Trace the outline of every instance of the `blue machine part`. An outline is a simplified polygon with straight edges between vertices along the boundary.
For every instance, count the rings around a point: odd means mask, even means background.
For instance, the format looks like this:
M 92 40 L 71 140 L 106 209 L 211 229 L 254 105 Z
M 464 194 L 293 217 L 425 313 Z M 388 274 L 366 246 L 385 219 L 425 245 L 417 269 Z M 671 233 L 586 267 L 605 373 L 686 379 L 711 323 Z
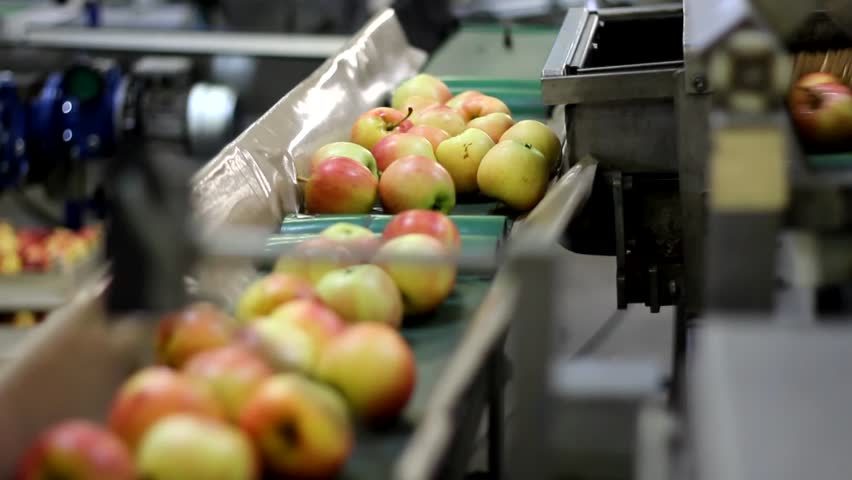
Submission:
M 0 188 L 5 188 L 19 184 L 25 179 L 28 169 L 26 145 L 27 123 L 27 110 L 18 97 L 17 87 L 10 75 L 0 75 Z

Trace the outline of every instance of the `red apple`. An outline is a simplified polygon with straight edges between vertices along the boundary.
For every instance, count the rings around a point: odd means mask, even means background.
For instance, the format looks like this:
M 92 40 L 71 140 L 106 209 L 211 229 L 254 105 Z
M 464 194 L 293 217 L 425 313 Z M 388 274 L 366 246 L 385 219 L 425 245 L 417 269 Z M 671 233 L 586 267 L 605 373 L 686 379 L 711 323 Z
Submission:
M 208 351 L 196 355 L 184 366 L 183 371 L 187 376 L 198 380 L 207 384 L 219 402 L 229 420 L 235 421 L 241 408 L 256 388 L 268 377 L 274 373 L 270 366 L 258 356 L 246 348 L 240 345 L 232 345 L 225 347 Z
M 824 72 L 813 72 L 802 76 L 798 81 L 794 82 L 796 86 L 803 87 L 807 87 L 825 84 L 843 84 L 842 80 L 838 77 L 830 73 Z
M 319 237 L 326 238 L 338 242 L 354 253 L 359 260 L 365 261 L 372 257 L 378 247 L 380 242 L 380 238 L 368 228 L 358 225 L 346 222 L 338 222 L 320 231 Z
M 303 330 L 310 335 L 318 346 L 322 348 L 334 337 L 341 333 L 346 327 L 344 320 L 333 310 L 320 302 L 311 300 L 297 300 L 284 305 L 273 312 L 269 317 L 281 323 L 292 325 Z
M 345 402 L 335 390 L 295 374 L 281 374 L 269 378 L 257 389 L 241 412 L 239 425 L 249 435 L 268 468 L 273 472 L 288 478 L 331 478 L 341 470 L 352 451 L 354 435 Z M 361 370 L 361 375 L 371 375 L 366 371 Z
M 392 239 L 385 243 L 376 254 L 373 263 L 384 269 L 394 281 L 401 292 L 406 314 L 421 314 L 434 310 L 451 294 L 455 283 L 456 268 L 449 252 L 439 240 L 429 235 L 418 233 L 409 233 Z M 404 256 L 421 257 L 433 257 L 436 261 L 432 263 L 420 261 L 405 261 Z
M 430 125 L 419 125 L 411 128 L 407 133 L 424 137 L 429 141 L 433 148 L 433 150 L 436 150 L 439 144 L 450 137 L 448 133 L 437 127 Z
M 169 415 L 177 413 L 187 413 L 215 419 L 223 419 L 223 413 L 210 390 L 204 385 L 181 375 L 166 367 L 149 367 L 138 372 L 129 378 L 121 387 L 113 400 L 108 422 L 111 430 L 119 436 L 131 450 L 135 449 L 145 432 L 157 421 Z
M 415 95 L 409 97 L 404 101 L 399 109 L 400 111 L 407 112 L 409 108 L 416 112 L 434 105 L 441 104 L 439 100 L 429 97 Z
M 468 90 L 458 94 L 444 104 L 460 113 L 464 117 L 465 121 L 471 120 L 467 116 L 468 112 L 464 111 L 463 106 L 466 101 L 473 97 L 484 95 L 480 92 L 475 90 Z
M 360 258 L 359 253 L 354 253 L 347 248 L 345 244 L 325 237 L 320 236 L 303 241 L 281 256 L 276 263 L 274 271 L 280 273 L 286 273 L 296 275 L 309 281 L 314 284 L 330 271 L 359 263 Z
M 408 133 L 396 133 L 387 136 L 382 139 L 373 147 L 372 152 L 377 162 L 378 170 L 382 172 L 386 170 L 388 166 L 396 160 L 403 157 L 411 155 L 418 155 L 433 159 L 435 159 L 434 149 L 429 141 L 421 136 Z
M 307 210 L 311 213 L 368 213 L 375 203 L 377 182 L 376 178 L 370 170 L 362 164 L 348 157 L 335 157 L 326 160 L 318 165 L 313 171 L 305 188 L 305 198 Z
M 337 388 L 344 395 L 355 414 L 372 424 L 381 423 L 396 417 L 402 412 L 413 392 L 416 380 L 415 358 L 409 345 L 393 327 L 378 323 L 361 323 L 351 327 L 333 341 L 323 353 L 318 370 L 319 378 Z
M 401 326 L 403 314 L 403 301 L 399 290 L 390 276 L 380 268 L 374 265 L 358 265 L 328 273 L 317 285 L 317 291 L 322 301 L 350 324 L 361 322 L 380 322 L 396 327 Z
M 94 423 L 84 420 L 68 420 L 54 426 L 42 433 L 24 455 L 16 473 L 16 480 L 36 480 L 58 478 L 70 480 L 136 480 L 133 459 L 125 446 L 117 436 Z
M 236 311 L 237 318 L 245 323 L 250 322 L 256 318 L 266 316 L 280 306 L 290 301 L 298 299 L 316 299 L 315 291 L 309 282 L 297 276 L 289 274 L 272 273 L 256 281 L 245 290 L 237 306 Z
M 456 224 L 447 216 L 439 212 L 427 210 L 408 210 L 393 217 L 384 228 L 382 239 L 386 242 L 400 236 L 412 233 L 419 233 L 428 235 L 437 239 L 451 252 L 457 251 L 461 246 L 461 236 Z
M 456 196 L 452 178 L 445 168 L 432 159 L 420 156 L 409 156 L 397 160 L 383 173 L 379 185 L 379 192 L 382 205 L 387 213 L 397 213 L 411 209 L 427 209 L 449 213 L 455 206 Z
M 43 243 L 31 243 L 20 247 L 20 256 L 25 270 L 36 271 L 46 271 L 50 269 L 52 265 L 52 258 L 46 247 Z
M 219 348 L 230 343 L 232 339 L 232 329 L 236 323 L 228 315 L 212 304 L 199 302 L 188 306 L 183 309 L 165 316 L 159 322 L 156 339 L 156 349 L 158 360 L 162 363 L 174 367 L 180 367 L 192 356 L 203 351 Z
M 495 143 L 499 142 L 500 138 L 507 130 L 513 126 L 514 122 L 511 116 L 505 113 L 500 112 L 496 112 L 475 118 L 468 122 L 467 129 L 475 128 L 481 130 L 489 135 L 489 136 Z
M 450 99 L 452 95 L 446 84 L 436 77 L 426 74 L 419 74 L 405 81 L 398 86 L 393 93 L 392 98 L 392 107 L 397 109 L 402 110 L 406 103 L 411 97 L 416 96 L 435 99 L 437 103 L 442 104 Z
M 418 112 L 412 116 L 412 122 L 415 126 L 420 125 L 430 125 L 441 129 L 445 131 L 451 136 L 457 135 L 463 131 L 465 127 L 466 121 L 460 113 L 453 109 L 444 105 L 434 105 Z
M 376 162 L 370 151 L 360 145 L 349 142 L 335 142 L 323 146 L 314 153 L 311 158 L 311 172 L 321 163 L 331 158 L 338 157 L 347 157 L 357 161 L 367 167 L 373 174 L 377 176 Z
M 463 102 L 462 108 L 464 118 L 471 120 L 494 113 L 501 113 L 510 114 L 510 110 L 505 103 L 495 97 L 483 95 L 472 95 Z
M 384 107 L 380 107 L 368 111 L 363 114 L 355 121 L 350 134 L 352 142 L 360 145 L 369 150 L 382 138 L 397 131 L 404 132 L 408 130 L 412 125 L 408 118 L 411 112 L 405 113 L 395 109 Z
M 822 147 L 842 148 L 852 144 L 852 92 L 847 86 L 837 83 L 814 83 L 815 79 L 806 77 L 804 83 L 797 83 L 793 88 L 789 101 L 792 118 L 801 136 L 808 142 L 816 144 Z

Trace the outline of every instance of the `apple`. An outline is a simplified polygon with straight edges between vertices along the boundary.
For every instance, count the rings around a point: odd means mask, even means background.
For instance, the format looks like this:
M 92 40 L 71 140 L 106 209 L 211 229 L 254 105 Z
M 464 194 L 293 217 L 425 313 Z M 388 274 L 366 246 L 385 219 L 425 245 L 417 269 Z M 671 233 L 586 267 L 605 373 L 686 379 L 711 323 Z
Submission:
M 510 110 L 506 104 L 495 97 L 484 95 L 474 95 L 466 98 L 462 105 L 462 116 L 468 121 L 494 113 L 501 113 L 510 114 Z
M 311 172 L 321 163 L 331 158 L 338 157 L 348 157 L 362 164 L 370 170 L 374 176 L 378 176 L 378 173 L 375 159 L 370 151 L 358 144 L 349 142 L 335 142 L 326 145 L 317 150 L 311 158 Z
M 319 236 L 304 241 L 295 246 L 279 258 L 274 267 L 274 271 L 280 273 L 294 274 L 309 281 L 314 284 L 330 271 L 359 263 L 359 256 L 346 247 L 344 243 Z
M 172 367 L 180 367 L 191 357 L 200 352 L 224 346 L 230 343 L 233 336 L 232 329 L 235 324 L 234 320 L 217 307 L 209 303 L 198 302 L 163 317 L 159 322 L 156 335 L 156 351 L 158 360 L 162 363 Z
M 41 243 L 33 243 L 31 244 L 25 245 L 20 248 L 20 256 L 23 265 L 23 269 L 33 271 L 46 271 L 50 269 L 52 265 L 52 258 L 45 245 Z
M 244 323 L 250 322 L 256 318 L 266 316 L 281 305 L 296 299 L 316 299 L 315 291 L 309 282 L 295 275 L 278 273 L 272 273 L 252 283 L 241 296 L 236 308 L 236 317 Z
M 0 255 L 5 255 L 18 252 L 29 245 L 20 241 L 20 233 L 16 234 L 12 226 L 6 223 L 0 224 Z M 40 242 L 31 242 L 34 243 L 42 243 Z
M 346 222 L 338 222 L 321 231 L 319 236 L 323 238 L 327 238 L 338 242 L 346 247 L 360 260 L 367 260 L 372 257 L 380 242 L 380 238 L 367 227 Z
M 165 418 L 155 424 L 143 438 L 136 456 L 140 479 L 173 480 L 200 479 L 235 480 L 253 480 L 258 478 L 260 470 L 251 442 L 245 434 L 237 428 L 222 422 L 185 414 L 177 414 Z
M 403 314 L 403 303 L 401 295 L 392 278 L 378 266 L 368 264 L 355 266 L 330 272 L 317 285 L 317 291 L 321 300 L 350 324 L 361 322 L 380 322 L 396 327 L 401 326 Z
M 477 171 L 484 156 L 495 144 L 489 135 L 483 131 L 475 128 L 469 128 L 460 134 L 445 141 L 438 148 L 437 153 L 438 161 L 449 173 L 452 178 L 456 192 L 461 193 L 472 193 L 478 190 L 477 179 Z
M 420 314 L 429 312 L 437 308 L 451 293 L 455 284 L 456 268 L 448 250 L 439 240 L 427 234 L 409 233 L 391 239 L 381 247 L 372 262 L 385 270 L 394 281 L 401 293 L 406 314 Z M 406 256 L 433 257 L 436 262 L 410 261 L 398 258 Z M 444 259 L 447 262 L 437 262 Z
M 321 348 L 325 345 L 334 337 L 342 332 L 346 327 L 344 320 L 332 309 L 318 301 L 310 300 L 296 300 L 280 307 L 269 316 L 280 323 L 292 325 L 303 330 L 311 336 L 316 345 Z
M 341 470 L 352 451 L 354 440 L 353 428 L 347 412 L 345 401 L 337 392 L 326 386 L 294 374 L 279 374 L 268 379 L 257 389 L 241 412 L 239 426 L 249 435 L 268 468 L 273 472 L 287 478 L 331 478 Z M 361 375 L 372 375 L 368 372 L 361 371 Z
M 429 141 L 433 148 L 433 150 L 436 150 L 440 143 L 451 137 L 449 134 L 440 128 L 429 125 L 419 125 L 411 128 L 407 133 L 421 136 Z
M 468 90 L 458 94 L 445 103 L 445 105 L 457 111 L 464 116 L 466 121 L 470 119 L 466 117 L 467 113 L 463 110 L 463 106 L 465 102 L 473 97 L 484 95 L 480 92 L 475 90 Z
M 382 205 L 387 213 L 397 213 L 410 209 L 428 209 L 449 213 L 455 206 L 456 196 L 452 178 L 445 168 L 430 158 L 419 156 L 408 156 L 397 160 L 383 173 L 379 183 L 379 192 Z
M 66 420 L 42 432 L 23 456 L 17 467 L 16 480 L 36 480 L 58 478 L 70 480 L 133 480 L 137 478 L 132 457 L 124 444 L 111 432 L 94 423 L 84 420 Z
M 431 98 L 442 104 L 450 99 L 452 95 L 446 84 L 436 77 L 426 74 L 419 74 L 401 83 L 394 91 L 392 97 L 392 107 L 398 110 L 402 110 L 406 103 L 411 97 L 415 96 Z
M 804 83 L 800 82 L 794 86 L 790 95 L 789 103 L 792 119 L 799 133 L 807 142 L 817 144 L 823 147 L 833 147 L 840 148 L 847 147 L 852 141 L 852 90 L 840 83 L 815 83 L 815 79 L 806 77 Z
M 21 258 L 17 253 L 10 253 L 8 254 L 0 254 L 0 275 L 14 275 L 19 273 L 22 271 L 23 265 Z
M 441 105 L 440 101 L 434 98 L 416 95 L 407 98 L 398 109 L 401 111 L 406 112 L 410 109 L 415 112 L 424 109 L 433 105 Z
M 400 158 L 410 155 L 419 155 L 435 160 L 434 150 L 430 142 L 425 138 L 421 136 L 408 133 L 396 133 L 385 137 L 374 145 L 372 152 L 376 159 L 379 171 L 385 171 L 390 164 Z
M 415 358 L 410 347 L 395 328 L 379 323 L 361 323 L 351 327 L 333 341 L 323 353 L 318 370 L 319 378 L 338 389 L 343 395 L 356 415 L 371 424 L 381 424 L 399 416 L 413 393 L 416 380 Z
M 313 170 L 305 188 L 305 200 L 307 210 L 311 213 L 369 213 L 374 204 L 376 199 L 377 179 L 369 169 L 362 164 L 348 157 L 332 157 L 322 162 Z
M 482 193 L 499 200 L 513 208 L 522 211 L 531 210 L 544 196 L 548 187 L 551 169 L 551 164 L 542 153 L 529 144 L 525 144 L 512 140 L 503 140 L 490 150 L 481 161 L 477 175 L 477 182 Z
M 185 375 L 206 383 L 223 408 L 225 414 L 229 420 L 235 421 L 242 406 L 257 386 L 265 379 L 274 373 L 270 366 L 258 356 L 243 346 L 234 344 L 229 346 L 204 352 L 195 356 L 187 362 L 182 370 Z
M 211 391 L 203 384 L 181 375 L 166 367 L 148 367 L 132 375 L 120 388 L 113 400 L 108 419 L 109 428 L 118 435 L 131 450 L 135 449 L 145 432 L 157 421 L 169 415 L 177 413 L 187 413 L 217 419 L 223 419 L 223 413 Z
M 466 122 L 462 115 L 455 110 L 444 105 L 435 105 L 426 108 L 412 115 L 412 122 L 414 126 L 421 125 L 430 125 L 446 131 L 449 135 L 454 136 L 460 133 L 464 130 Z
M 797 81 L 795 82 L 795 86 L 802 87 L 808 87 L 823 84 L 843 84 L 843 81 L 838 77 L 830 73 L 824 72 L 813 72 L 803 76 Z
M 240 344 L 245 346 L 262 357 L 276 370 L 308 373 L 312 372 L 315 367 L 321 345 L 315 339 L 314 335 L 296 323 L 286 321 L 273 317 L 265 317 L 257 321 L 240 332 L 239 339 Z
M 522 120 L 507 130 L 500 138 L 500 142 L 510 140 L 514 140 L 523 144 L 529 144 L 541 153 L 547 161 L 551 169 L 557 165 L 561 157 L 561 143 L 555 133 L 546 125 L 540 122 L 533 120 Z M 521 172 L 522 170 L 515 169 L 516 172 Z
M 385 243 L 393 238 L 412 233 L 420 233 L 429 235 L 437 239 L 451 252 L 457 252 L 461 246 L 461 238 L 459 230 L 455 223 L 447 216 L 439 212 L 424 210 L 408 210 L 393 217 L 384 228 L 382 239 Z
M 497 143 L 505 132 L 515 124 L 510 114 L 499 112 L 495 112 L 470 120 L 467 125 L 467 129 L 475 128 L 483 131 L 490 136 L 494 143 Z
M 369 150 L 382 138 L 397 131 L 404 132 L 413 126 L 408 118 L 412 112 L 404 113 L 396 109 L 384 107 L 379 107 L 368 111 L 359 116 L 353 125 L 350 136 L 352 142 L 360 145 Z

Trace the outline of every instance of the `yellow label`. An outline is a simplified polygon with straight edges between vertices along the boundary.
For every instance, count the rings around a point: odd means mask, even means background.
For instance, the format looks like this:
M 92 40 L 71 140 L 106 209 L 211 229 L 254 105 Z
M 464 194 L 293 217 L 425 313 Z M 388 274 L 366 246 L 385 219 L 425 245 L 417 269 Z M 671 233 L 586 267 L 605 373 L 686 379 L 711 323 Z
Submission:
M 787 168 L 787 150 L 786 139 L 780 128 L 766 127 L 732 127 L 716 130 L 714 137 L 715 151 L 711 155 L 710 176 L 710 208 L 716 211 L 745 212 L 776 211 L 785 207 L 788 201 Z

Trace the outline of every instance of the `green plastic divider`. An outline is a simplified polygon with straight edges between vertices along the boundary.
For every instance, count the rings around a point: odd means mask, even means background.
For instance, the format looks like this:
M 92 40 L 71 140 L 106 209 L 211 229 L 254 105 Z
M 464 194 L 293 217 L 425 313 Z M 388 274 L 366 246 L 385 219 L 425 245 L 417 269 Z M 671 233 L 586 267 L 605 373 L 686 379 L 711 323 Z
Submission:
M 318 234 L 328 227 L 336 223 L 344 222 L 364 226 L 376 233 L 381 233 L 394 215 L 382 214 L 355 214 L 349 215 L 322 214 L 313 216 L 301 216 L 286 217 L 279 232 L 284 235 L 305 235 Z M 464 214 L 459 215 L 453 214 L 449 216 L 457 226 L 462 236 L 501 236 L 505 233 L 506 223 L 506 217 L 498 215 Z M 485 208 L 478 205 L 470 210 Z
M 808 161 L 811 166 L 822 169 L 847 168 L 852 168 L 852 153 L 846 152 L 841 153 L 808 155 Z

